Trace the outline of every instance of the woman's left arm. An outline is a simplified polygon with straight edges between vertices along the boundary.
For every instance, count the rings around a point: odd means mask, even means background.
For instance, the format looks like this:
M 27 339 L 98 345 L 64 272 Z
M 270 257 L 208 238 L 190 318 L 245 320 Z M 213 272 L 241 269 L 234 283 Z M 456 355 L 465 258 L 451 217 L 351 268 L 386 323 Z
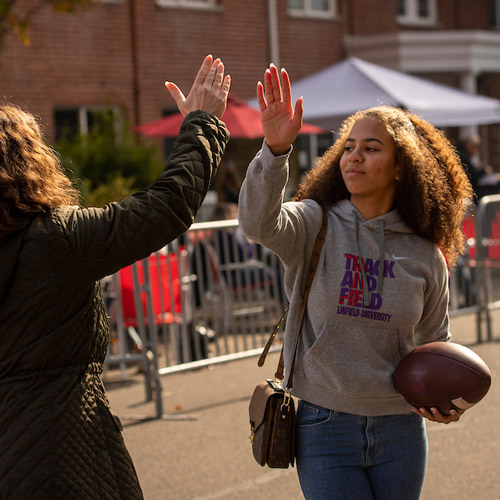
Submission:
M 78 261 L 77 270 L 85 280 L 99 279 L 146 256 L 162 247 L 186 231 L 192 223 L 214 177 L 229 137 L 227 129 L 220 119 L 225 111 L 231 80 L 229 75 L 224 76 L 224 66 L 221 60 L 208 55 L 203 61 L 187 97 L 173 82 L 166 82 L 167 89 L 175 100 L 181 113 L 185 118 L 178 137 L 162 173 L 151 186 L 117 203 L 111 203 L 101 208 L 80 209 L 64 207 L 54 215 L 67 246 L 59 250 L 72 262 Z
M 417 346 L 431 342 L 440 341 L 449 341 L 451 337 L 449 326 L 449 316 L 448 312 L 449 298 L 449 275 L 446 262 L 441 252 L 435 247 L 430 260 L 430 265 L 427 274 L 422 316 L 415 328 L 415 342 Z
M 449 301 L 448 271 L 445 259 L 439 250 L 436 250 L 433 259 L 433 263 L 431 273 L 432 277 L 425 294 L 424 305 L 424 312 L 420 322 L 416 329 L 416 333 L 418 344 L 422 344 L 435 341 L 446 341 L 450 340 L 448 305 Z M 444 415 L 437 408 L 433 407 L 429 409 L 423 408 L 414 408 L 413 410 L 416 414 L 429 420 L 435 422 L 447 424 L 458 421 L 464 411 L 459 411 L 451 410 L 450 415 Z

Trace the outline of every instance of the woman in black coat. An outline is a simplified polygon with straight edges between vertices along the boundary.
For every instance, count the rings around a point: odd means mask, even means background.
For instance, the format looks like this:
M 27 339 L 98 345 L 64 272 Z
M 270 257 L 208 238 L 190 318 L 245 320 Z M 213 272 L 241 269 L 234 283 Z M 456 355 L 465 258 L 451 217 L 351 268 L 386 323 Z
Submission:
M 220 119 L 225 110 L 230 81 L 220 60 L 206 56 L 187 99 L 173 83 L 166 83 L 185 119 L 164 171 L 150 187 L 123 200 L 100 208 L 80 208 L 77 195 L 54 153 L 45 143 L 35 119 L 15 106 L 0 106 L 0 326 L 0 500 L 53 499 L 139 499 L 143 497 L 133 465 L 122 438 L 120 421 L 111 411 L 100 376 L 108 342 L 108 323 L 98 282 L 101 278 L 149 255 L 180 235 L 190 226 L 214 176 L 228 139 L 227 129 Z

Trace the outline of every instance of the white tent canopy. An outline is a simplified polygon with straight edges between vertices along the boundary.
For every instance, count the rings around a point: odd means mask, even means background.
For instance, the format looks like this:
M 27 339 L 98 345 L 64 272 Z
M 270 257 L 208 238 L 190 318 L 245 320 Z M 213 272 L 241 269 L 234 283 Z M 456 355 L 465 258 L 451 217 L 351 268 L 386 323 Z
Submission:
M 356 111 L 381 104 L 394 105 L 404 108 L 420 116 L 436 126 L 461 126 L 500 123 L 500 101 L 489 97 L 472 94 L 450 87 L 373 64 L 357 58 L 352 57 L 296 82 L 292 82 L 292 96 L 294 100 L 300 96 L 304 96 L 304 121 L 332 130 L 337 129 L 342 119 Z

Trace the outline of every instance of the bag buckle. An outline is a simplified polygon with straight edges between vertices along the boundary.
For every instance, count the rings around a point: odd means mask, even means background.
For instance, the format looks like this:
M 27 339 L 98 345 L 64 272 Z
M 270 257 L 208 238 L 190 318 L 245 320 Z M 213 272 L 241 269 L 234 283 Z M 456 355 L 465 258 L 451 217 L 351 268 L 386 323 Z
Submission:
M 255 440 L 255 428 L 252 426 L 250 430 L 251 430 L 251 434 L 248 437 L 252 445 L 254 444 Z
M 287 409 L 288 412 L 290 406 L 291 394 L 289 388 L 286 388 L 284 394 L 283 402 L 280 408 L 280 410 L 283 410 L 284 405 Z

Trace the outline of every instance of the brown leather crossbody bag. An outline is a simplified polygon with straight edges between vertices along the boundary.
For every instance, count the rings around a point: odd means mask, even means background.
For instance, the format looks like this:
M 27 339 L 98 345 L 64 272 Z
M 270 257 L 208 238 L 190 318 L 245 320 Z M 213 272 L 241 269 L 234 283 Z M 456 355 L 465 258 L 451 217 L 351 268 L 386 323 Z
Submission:
M 295 405 L 291 394 L 295 361 L 307 300 L 327 230 L 327 217 L 323 212 L 323 221 L 314 246 L 308 270 L 302 301 L 299 330 L 294 349 L 294 355 L 286 387 L 283 389 L 284 370 L 283 347 L 274 380 L 268 379 L 256 386 L 249 405 L 250 439 L 255 460 L 262 466 L 267 465 L 272 468 L 287 468 L 294 465 L 295 459 Z M 287 308 L 270 337 L 258 361 L 258 366 L 263 366 L 267 355 L 287 313 Z

